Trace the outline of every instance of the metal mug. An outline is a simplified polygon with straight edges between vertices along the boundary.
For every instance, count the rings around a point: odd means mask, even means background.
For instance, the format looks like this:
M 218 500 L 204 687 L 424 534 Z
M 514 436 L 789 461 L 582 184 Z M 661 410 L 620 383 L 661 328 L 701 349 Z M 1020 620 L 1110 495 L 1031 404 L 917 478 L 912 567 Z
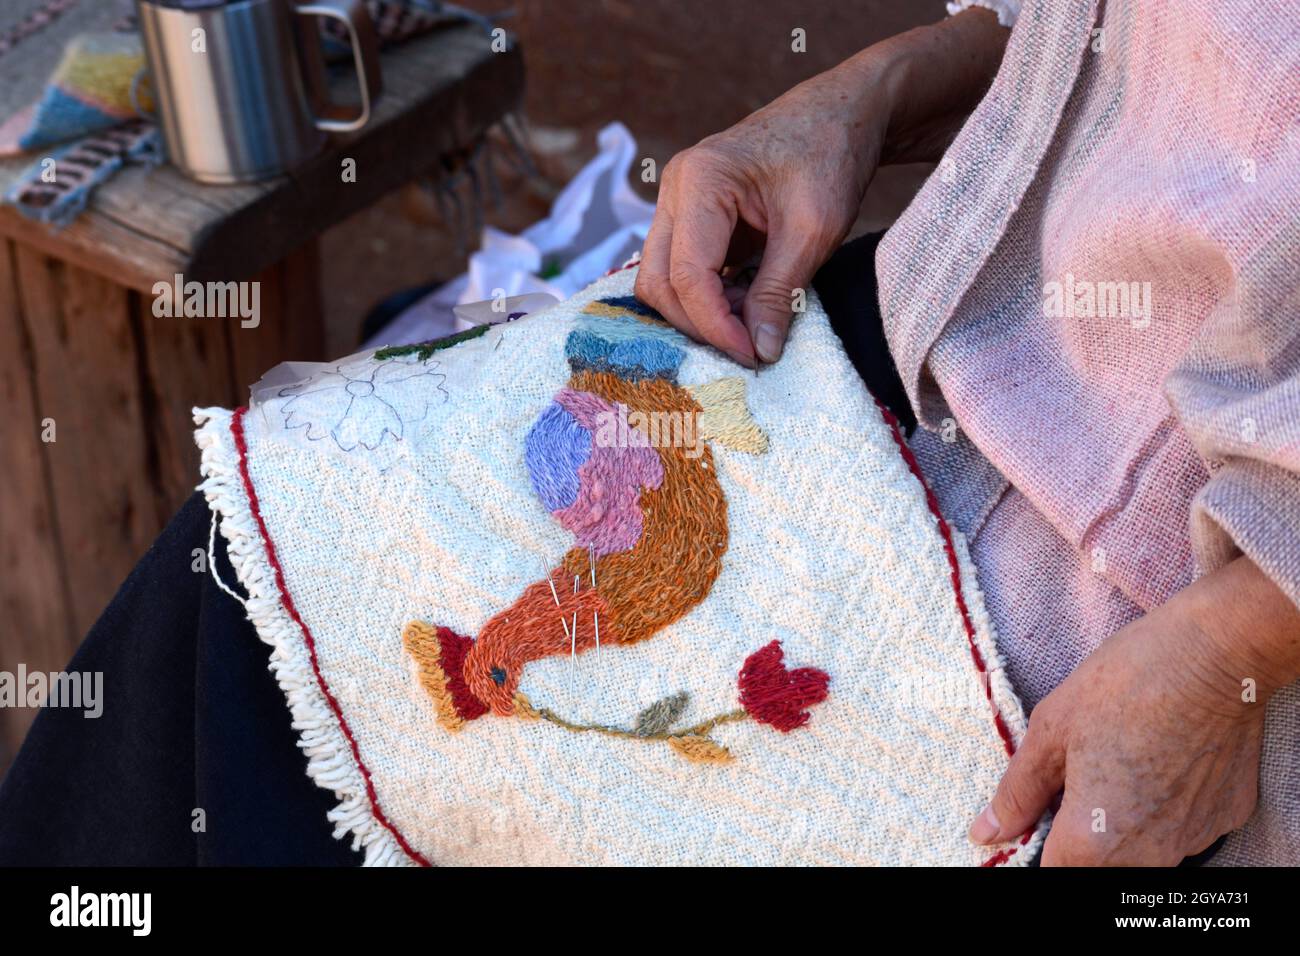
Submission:
M 233 183 L 259 180 L 288 172 L 321 150 L 327 133 L 354 131 L 366 125 L 382 85 L 375 29 L 362 0 L 314 0 L 300 5 L 289 0 L 206 0 L 137 0 L 139 21 L 161 125 L 170 160 L 186 175 L 205 183 Z M 344 119 L 329 101 L 317 17 L 336 19 L 346 26 L 361 94 L 359 114 Z

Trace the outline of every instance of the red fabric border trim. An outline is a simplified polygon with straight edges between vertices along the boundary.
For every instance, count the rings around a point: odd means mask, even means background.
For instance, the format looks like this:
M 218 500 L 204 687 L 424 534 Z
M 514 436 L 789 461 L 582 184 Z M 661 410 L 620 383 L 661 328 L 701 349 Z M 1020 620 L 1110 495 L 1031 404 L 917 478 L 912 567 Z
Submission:
M 873 399 L 883 418 L 890 428 L 895 442 L 910 471 L 923 488 L 927 504 L 938 524 L 951 572 L 951 579 L 957 607 L 962 620 L 973 662 L 983 681 L 987 700 L 992 711 L 995 726 L 1009 756 L 1015 756 L 1015 744 L 1011 732 L 993 699 L 991 683 L 987 678 L 987 667 L 975 641 L 975 630 L 965 600 L 961 584 L 961 574 L 950 527 L 942 515 L 937 498 L 925 480 L 918 462 L 903 436 L 897 418 L 873 395 Z M 1022 846 L 1028 843 L 1034 831 L 1032 827 L 1021 838 L 1018 846 L 1000 850 L 980 866 L 991 867 L 1003 864 Z
M 413 848 L 382 811 L 370 772 L 361 757 L 357 741 L 345 719 L 338 701 L 330 690 L 320 669 L 314 637 L 298 612 L 286 585 L 282 568 L 263 516 L 248 468 L 248 451 L 243 422 L 247 406 L 238 409 L 232 414 L 231 431 L 238 454 L 238 467 L 250 508 L 257 524 L 284 608 L 302 632 L 316 680 L 351 748 L 354 759 L 363 776 L 367 795 L 374 818 L 393 835 L 398 844 L 410 859 L 422 866 L 431 866 L 430 862 Z

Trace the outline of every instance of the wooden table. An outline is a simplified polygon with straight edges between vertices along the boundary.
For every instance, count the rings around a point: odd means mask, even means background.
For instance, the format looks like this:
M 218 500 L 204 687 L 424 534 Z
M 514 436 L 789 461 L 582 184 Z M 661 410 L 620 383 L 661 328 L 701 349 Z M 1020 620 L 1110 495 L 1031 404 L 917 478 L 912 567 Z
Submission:
M 193 406 L 242 404 L 261 372 L 284 359 L 324 360 L 317 238 L 323 230 L 432 169 L 440 157 L 469 145 L 522 100 L 523 64 L 518 47 L 494 54 L 481 29 L 454 25 L 383 54 L 384 90 L 368 128 L 332 143 L 323 154 L 290 176 L 255 185 L 203 187 L 170 168 L 124 170 L 96 193 L 88 210 L 63 232 L 32 222 L 9 207 L 0 207 L 0 424 L 4 482 L 0 500 L 0 671 L 61 669 L 127 574 L 198 480 L 190 410 Z M 180 273 L 188 281 L 261 281 L 261 313 L 258 328 L 242 328 L 237 318 L 155 318 L 153 286 Z M 0 771 L 35 714 L 30 709 L 0 709 Z M 0 190 L 30 158 L 18 164 L 0 161 Z M 343 182 L 342 159 L 356 160 L 356 182 Z

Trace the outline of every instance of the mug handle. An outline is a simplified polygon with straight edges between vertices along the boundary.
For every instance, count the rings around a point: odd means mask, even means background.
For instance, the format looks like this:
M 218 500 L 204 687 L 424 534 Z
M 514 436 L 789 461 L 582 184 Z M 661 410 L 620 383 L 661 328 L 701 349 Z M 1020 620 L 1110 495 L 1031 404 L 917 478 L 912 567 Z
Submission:
M 372 105 L 382 91 L 382 75 L 379 61 L 378 44 L 374 27 L 363 0 L 316 0 L 294 8 L 298 15 L 309 17 L 323 17 L 341 21 L 347 28 L 361 95 L 361 107 L 359 115 L 349 121 L 316 116 L 315 124 L 318 129 L 329 132 L 351 132 L 363 128 L 371 119 Z
M 160 121 L 156 112 L 147 110 L 140 103 L 140 91 L 142 84 L 147 80 L 152 85 L 152 76 L 148 66 L 144 64 L 133 76 L 129 89 L 129 97 L 132 107 L 139 118 L 156 124 Z

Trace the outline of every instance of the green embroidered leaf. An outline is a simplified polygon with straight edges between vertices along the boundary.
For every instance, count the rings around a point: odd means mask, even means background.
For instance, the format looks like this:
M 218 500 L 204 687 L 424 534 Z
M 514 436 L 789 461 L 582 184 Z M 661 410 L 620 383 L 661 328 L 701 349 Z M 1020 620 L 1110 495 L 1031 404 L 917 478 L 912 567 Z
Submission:
M 688 693 L 682 692 L 659 700 L 639 713 L 634 723 L 633 734 L 640 737 L 645 737 L 665 733 L 684 711 L 688 701 Z
M 668 738 L 667 742 L 673 750 L 690 761 L 704 763 L 726 763 L 733 760 L 733 756 L 727 748 L 708 737 L 688 734 Z

